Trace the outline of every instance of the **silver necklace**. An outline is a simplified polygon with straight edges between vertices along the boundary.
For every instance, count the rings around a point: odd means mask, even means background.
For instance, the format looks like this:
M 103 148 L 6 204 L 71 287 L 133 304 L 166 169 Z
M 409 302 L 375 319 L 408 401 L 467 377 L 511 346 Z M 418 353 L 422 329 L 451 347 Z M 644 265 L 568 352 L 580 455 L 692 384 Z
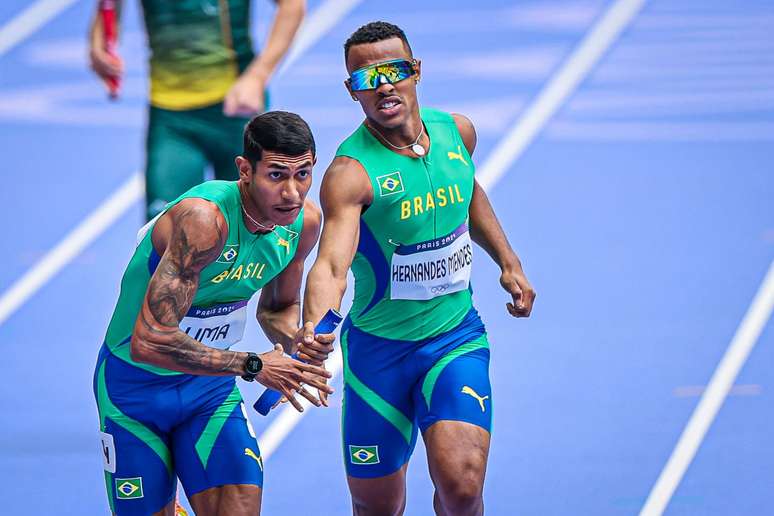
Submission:
M 272 224 L 271 226 L 267 226 L 261 223 L 256 220 L 249 214 L 245 208 L 243 203 L 240 202 L 240 205 L 245 216 L 254 224 L 258 227 L 268 232 L 273 232 L 277 226 L 276 224 Z
M 420 132 L 414 142 L 410 144 L 403 146 L 397 146 L 393 144 L 378 130 L 370 124 L 367 125 L 372 129 L 389 145 L 393 148 L 397 150 L 403 150 L 409 148 L 417 155 L 421 157 L 426 154 L 426 149 L 418 143 L 424 133 L 424 126 L 422 122 Z

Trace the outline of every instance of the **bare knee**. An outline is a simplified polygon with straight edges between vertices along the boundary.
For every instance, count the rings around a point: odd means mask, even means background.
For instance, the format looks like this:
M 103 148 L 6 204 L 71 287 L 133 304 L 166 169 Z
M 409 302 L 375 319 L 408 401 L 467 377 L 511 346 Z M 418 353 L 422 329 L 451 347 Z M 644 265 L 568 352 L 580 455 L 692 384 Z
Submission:
M 437 479 L 436 486 L 439 501 L 447 514 L 452 515 L 477 515 L 483 513 L 483 487 L 485 472 L 485 463 L 474 456 L 464 458 L 457 467 L 446 471 L 452 474 L 443 475 L 443 479 Z
M 365 479 L 348 476 L 348 482 L 352 498 L 353 512 L 354 516 L 399 516 L 403 514 L 406 502 L 405 479 L 405 464 L 401 469 L 394 473 L 385 477 Z
M 387 498 L 380 498 L 373 496 L 355 498 L 353 495 L 353 514 L 356 516 L 398 516 L 402 515 L 405 509 L 406 497 L 389 499 Z
M 208 489 L 191 496 L 189 500 L 196 514 L 240 516 L 253 516 L 260 513 L 262 489 L 255 485 L 245 484 L 232 484 Z

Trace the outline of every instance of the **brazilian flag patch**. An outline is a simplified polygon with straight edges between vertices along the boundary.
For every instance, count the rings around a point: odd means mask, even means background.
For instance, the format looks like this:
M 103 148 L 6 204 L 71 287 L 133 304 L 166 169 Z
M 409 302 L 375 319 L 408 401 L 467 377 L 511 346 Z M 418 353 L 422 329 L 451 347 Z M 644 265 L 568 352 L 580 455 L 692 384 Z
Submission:
M 115 481 L 117 499 L 121 500 L 136 499 L 143 498 L 142 477 L 135 477 L 133 478 L 116 478 Z
M 363 446 L 349 445 L 350 459 L 353 464 L 360 465 L 377 464 L 379 463 L 378 446 Z
M 381 197 L 404 192 L 404 187 L 400 171 L 395 172 L 377 177 L 376 180 L 379 186 L 379 193 Z

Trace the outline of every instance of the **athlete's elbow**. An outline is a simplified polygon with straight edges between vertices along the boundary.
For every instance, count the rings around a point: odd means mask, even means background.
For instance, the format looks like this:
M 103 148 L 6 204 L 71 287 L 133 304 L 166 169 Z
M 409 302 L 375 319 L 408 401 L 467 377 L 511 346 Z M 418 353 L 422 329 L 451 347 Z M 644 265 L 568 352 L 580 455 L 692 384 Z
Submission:
M 155 350 L 157 348 L 147 341 L 143 336 L 134 334 L 130 342 L 130 356 L 133 361 L 146 364 L 154 364 L 156 355 Z

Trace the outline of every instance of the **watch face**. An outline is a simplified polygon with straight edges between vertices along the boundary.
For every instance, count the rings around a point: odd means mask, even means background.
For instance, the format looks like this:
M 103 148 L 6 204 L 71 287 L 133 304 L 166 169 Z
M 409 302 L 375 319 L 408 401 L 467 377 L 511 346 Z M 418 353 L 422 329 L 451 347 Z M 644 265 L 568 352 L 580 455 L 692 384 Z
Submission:
M 262 362 L 260 358 L 256 355 L 250 355 L 247 360 L 245 364 L 245 368 L 248 373 L 253 374 L 258 374 L 262 368 Z

